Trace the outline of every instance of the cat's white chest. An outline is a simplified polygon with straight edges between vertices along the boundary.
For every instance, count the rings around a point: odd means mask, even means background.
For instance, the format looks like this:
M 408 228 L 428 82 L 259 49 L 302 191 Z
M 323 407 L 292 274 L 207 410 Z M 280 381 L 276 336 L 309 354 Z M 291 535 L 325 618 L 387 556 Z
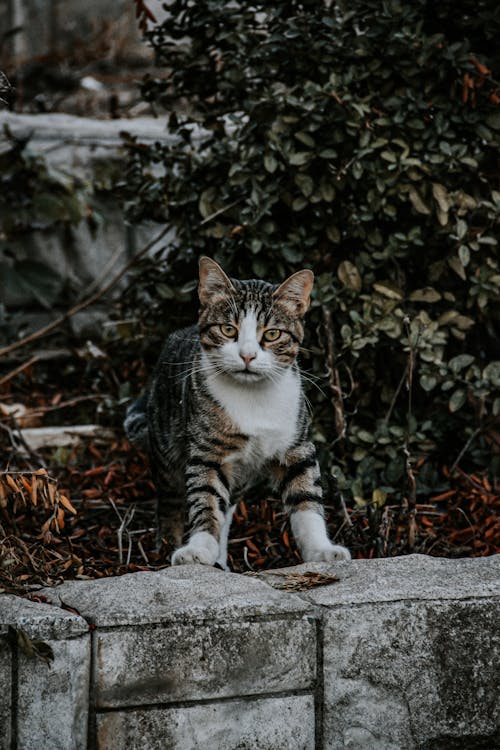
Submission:
M 209 387 L 213 396 L 224 409 L 238 430 L 249 437 L 245 459 L 261 464 L 266 459 L 282 457 L 286 451 L 294 442 L 297 431 L 297 425 L 301 390 L 299 375 L 291 369 L 285 372 L 278 383 L 266 383 L 258 387 L 247 387 L 238 383 L 218 380 L 212 381 Z

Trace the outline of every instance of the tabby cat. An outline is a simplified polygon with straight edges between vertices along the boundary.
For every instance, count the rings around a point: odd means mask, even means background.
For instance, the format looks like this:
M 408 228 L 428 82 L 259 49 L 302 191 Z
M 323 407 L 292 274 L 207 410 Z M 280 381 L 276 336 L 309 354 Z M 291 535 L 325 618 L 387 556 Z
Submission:
M 308 436 L 308 415 L 296 358 L 303 338 L 303 317 L 307 310 L 314 277 L 310 270 L 298 271 L 278 286 L 263 281 L 230 279 L 215 261 L 203 256 L 199 264 L 199 297 L 201 305 L 198 325 L 175 332 L 168 337 L 147 392 L 128 408 L 125 424 L 126 435 L 148 451 L 160 502 L 171 502 L 183 496 L 189 537 L 187 542 L 173 553 L 172 564 L 199 563 L 226 567 L 228 533 L 235 506 L 233 502 L 249 485 L 269 474 L 277 487 L 290 518 L 292 530 L 304 561 L 350 560 L 347 548 L 332 544 L 327 534 L 322 503 L 322 490 L 315 448 Z

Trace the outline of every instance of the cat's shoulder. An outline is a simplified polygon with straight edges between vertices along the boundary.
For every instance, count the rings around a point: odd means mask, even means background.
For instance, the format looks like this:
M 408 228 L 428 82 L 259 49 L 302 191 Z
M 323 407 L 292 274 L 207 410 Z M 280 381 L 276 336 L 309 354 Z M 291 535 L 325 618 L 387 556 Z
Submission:
M 159 359 L 159 364 L 169 364 L 188 360 L 190 356 L 192 357 L 200 348 L 200 341 L 198 328 L 197 324 L 171 332 L 166 338 L 161 351 Z

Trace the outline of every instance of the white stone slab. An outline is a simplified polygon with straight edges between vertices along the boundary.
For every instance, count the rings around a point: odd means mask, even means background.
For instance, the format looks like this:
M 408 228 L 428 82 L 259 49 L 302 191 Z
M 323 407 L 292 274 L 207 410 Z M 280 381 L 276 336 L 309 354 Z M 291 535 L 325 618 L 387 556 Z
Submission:
M 0 625 L 23 629 L 31 637 L 42 639 L 63 639 L 76 637 L 88 633 L 89 628 L 84 619 L 69 611 L 43 603 L 33 602 L 17 596 L 2 594 L 0 598 Z
M 90 666 L 90 635 L 68 640 L 47 640 L 46 643 L 53 649 L 54 659 L 49 666 L 40 659 L 27 658 L 23 653 L 19 652 L 18 675 L 17 747 L 21 750 L 87 750 L 87 738 Z
M 230 621 L 277 615 L 301 615 L 312 611 L 310 605 L 293 594 L 277 591 L 259 580 L 201 565 L 174 566 L 158 572 L 139 572 L 118 577 L 87 581 L 76 581 L 66 582 L 56 588 L 42 590 L 49 600 L 57 605 L 60 600 L 73 607 L 88 621 L 100 627 L 126 626 L 170 622 L 206 621 L 210 622 L 214 619 Z
M 315 750 L 314 719 L 314 702 L 311 696 L 304 695 L 243 701 L 229 701 L 177 708 L 169 708 L 105 713 L 98 716 L 98 750 L 116 750 L 121 747 L 130 750 L 230 750 Z
M 15 668 L 12 673 L 17 680 L 17 715 L 11 716 L 10 694 L 2 683 L 0 703 L 0 724 L 7 722 L 7 726 L 0 731 L 0 737 L 6 736 L 12 721 L 18 750 L 85 750 L 87 733 L 90 665 L 90 638 L 88 624 L 78 615 L 47 604 L 31 602 L 22 598 L 3 594 L 0 598 L 0 624 L 5 632 L 10 625 L 14 630 L 22 630 L 32 640 L 41 641 L 52 650 L 54 658 L 49 664 L 37 656 L 30 658 L 16 646 Z M 0 667 L 0 682 L 7 677 L 3 663 Z M 0 662 L 3 654 L 10 661 L 10 656 L 0 645 Z M 2 707 L 8 710 L 9 717 L 4 720 L 2 711 Z M 12 637 L 10 648 L 14 646 Z
M 242 622 L 237 619 L 229 623 L 205 622 L 170 623 L 164 627 L 147 627 L 120 629 L 102 632 L 98 629 L 95 633 L 95 701 L 99 708 L 198 700 L 313 689 L 316 671 L 316 623 L 308 619 L 277 619 Z
M 9 126 L 15 134 L 20 131 L 33 133 L 32 140 L 37 141 L 64 141 L 68 143 L 76 143 L 84 145 L 100 144 L 121 145 L 120 132 L 126 131 L 146 141 L 151 142 L 158 140 L 172 141 L 173 137 L 166 134 L 166 116 L 156 118 L 152 117 L 139 117 L 131 119 L 114 119 L 106 120 L 83 117 L 62 113 L 55 113 L 25 114 L 2 111 L 0 115 L 0 129 L 5 124 Z
M 315 604 L 331 607 L 347 604 L 351 605 L 406 600 L 429 600 L 436 599 L 451 600 L 493 596 L 500 594 L 500 555 L 488 557 L 461 559 L 447 559 L 415 554 L 393 558 L 334 563 L 309 563 L 273 572 L 264 572 L 258 577 L 272 585 L 277 582 L 278 587 L 283 575 L 291 571 L 298 573 L 311 570 L 337 575 L 340 580 L 329 585 L 302 591 L 300 595 Z
M 336 607 L 324 618 L 324 727 L 325 747 L 364 750 L 407 750 L 447 748 L 493 748 L 498 719 L 498 699 L 495 684 L 500 668 L 498 621 L 499 603 L 486 599 L 467 601 L 412 601 Z

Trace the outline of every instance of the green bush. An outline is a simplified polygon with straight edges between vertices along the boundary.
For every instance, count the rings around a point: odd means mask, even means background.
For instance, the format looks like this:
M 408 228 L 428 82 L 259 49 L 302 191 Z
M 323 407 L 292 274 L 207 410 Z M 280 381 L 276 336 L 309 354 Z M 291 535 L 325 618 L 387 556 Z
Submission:
M 148 33 L 162 73 L 143 82 L 144 98 L 169 111 L 168 130 L 178 137 L 177 145 L 146 145 L 131 139 L 125 193 L 131 219 L 153 218 L 176 227 L 175 245 L 143 262 L 125 304 L 140 310 L 146 333 L 192 320 L 197 256 L 208 253 L 232 275 L 277 281 L 303 266 L 313 268 L 317 280 L 302 362 L 311 380 L 310 396 L 314 407 L 314 438 L 320 446 L 323 465 L 360 504 L 411 495 L 412 474 L 417 474 L 418 495 L 446 486 L 443 465 L 496 470 L 493 455 L 495 415 L 499 415 L 500 362 L 494 360 L 498 334 L 498 299 L 500 287 L 497 238 L 499 222 L 500 52 L 492 43 L 500 33 L 499 5 L 489 2 L 402 3 L 395 0 L 320 3 L 312 0 L 260 3 L 177 0 L 168 4 L 169 16 Z M 202 140 L 194 139 L 194 125 L 202 129 Z

